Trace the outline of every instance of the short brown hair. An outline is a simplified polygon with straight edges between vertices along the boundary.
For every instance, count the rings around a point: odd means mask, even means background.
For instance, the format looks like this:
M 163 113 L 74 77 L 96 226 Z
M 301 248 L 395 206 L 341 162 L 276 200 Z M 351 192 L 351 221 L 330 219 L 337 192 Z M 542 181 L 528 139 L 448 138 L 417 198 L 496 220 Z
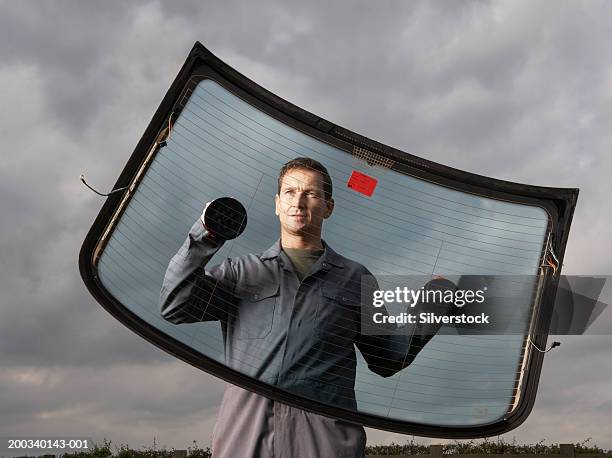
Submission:
M 280 195 L 282 180 L 285 174 L 292 169 L 298 169 L 315 170 L 321 175 L 323 184 L 324 198 L 327 201 L 331 200 L 333 188 L 331 178 L 325 166 L 323 166 L 320 162 L 308 157 L 298 157 L 284 164 L 280 171 L 278 178 L 278 194 Z

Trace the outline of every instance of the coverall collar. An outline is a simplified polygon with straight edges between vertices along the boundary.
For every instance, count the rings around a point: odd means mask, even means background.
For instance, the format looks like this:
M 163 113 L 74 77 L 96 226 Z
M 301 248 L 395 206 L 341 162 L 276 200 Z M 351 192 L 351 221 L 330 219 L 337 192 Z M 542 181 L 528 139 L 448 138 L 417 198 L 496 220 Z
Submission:
M 324 248 L 324 252 L 322 256 L 322 260 L 336 267 L 343 268 L 344 264 L 341 256 L 336 253 L 324 240 L 321 240 L 322 244 Z M 280 237 L 272 246 L 262 253 L 261 259 L 263 260 L 276 258 L 280 255 L 281 251 L 281 242 Z

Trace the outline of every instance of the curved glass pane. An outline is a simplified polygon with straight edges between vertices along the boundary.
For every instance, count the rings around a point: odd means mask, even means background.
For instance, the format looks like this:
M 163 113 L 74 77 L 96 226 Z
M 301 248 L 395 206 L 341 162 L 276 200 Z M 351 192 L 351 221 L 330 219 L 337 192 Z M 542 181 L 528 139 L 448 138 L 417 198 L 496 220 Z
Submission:
M 342 298 L 327 282 L 318 287 L 320 302 L 308 310 L 296 310 L 300 300 L 288 300 L 281 287 L 258 284 L 237 285 L 241 303 L 259 304 L 258 290 L 269 305 L 247 311 L 225 308 L 225 331 L 220 320 L 177 324 L 164 319 L 160 313 L 160 291 L 168 268 L 195 254 L 189 248 L 188 232 L 196 230 L 205 203 L 221 196 L 233 196 L 247 208 L 248 224 L 242 236 L 224 243 L 206 265 L 206 269 L 251 253 L 263 253 L 279 239 L 279 224 L 274 205 L 279 171 L 285 162 L 300 156 L 312 157 L 327 167 L 333 182 L 335 206 L 332 216 L 323 224 L 323 239 L 338 255 L 367 267 L 381 286 L 392 276 L 441 275 L 453 280 L 465 275 L 537 276 L 549 218 L 542 208 L 498 200 L 455 190 L 367 162 L 296 130 L 253 107 L 212 80 L 203 80 L 195 88 L 174 124 L 167 144 L 157 152 L 110 236 L 97 265 L 102 284 L 120 302 L 151 325 L 201 353 L 246 374 L 305 397 L 388 418 L 431 425 L 462 426 L 488 424 L 506 416 L 519 397 L 525 344 L 524 334 L 471 335 L 447 333 L 436 335 L 420 350 L 410 365 L 386 377 L 371 369 L 378 365 L 364 359 L 364 347 L 324 334 L 328 308 L 342 306 Z M 370 198 L 347 185 L 354 170 L 378 181 Z M 223 309 L 223 298 L 214 307 Z M 528 326 L 531 315 L 522 318 Z M 245 329 L 238 339 L 238 329 Z

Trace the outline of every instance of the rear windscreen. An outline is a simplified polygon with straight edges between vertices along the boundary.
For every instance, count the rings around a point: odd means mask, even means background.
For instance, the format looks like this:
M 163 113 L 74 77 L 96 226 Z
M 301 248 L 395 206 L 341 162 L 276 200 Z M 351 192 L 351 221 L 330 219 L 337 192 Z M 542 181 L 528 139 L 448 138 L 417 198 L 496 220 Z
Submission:
M 228 195 L 240 201 L 247 210 L 248 222 L 245 233 L 224 243 L 205 268 L 209 269 L 229 258 L 264 252 L 279 239 L 279 223 L 274 204 L 278 174 L 284 163 L 296 157 L 309 156 L 325 165 L 333 181 L 334 212 L 323 224 L 323 241 L 337 253 L 366 267 L 382 287 L 394 279 L 442 276 L 455 282 L 468 274 L 532 279 L 519 323 L 527 330 L 533 317 L 534 294 L 550 216 L 541 208 L 454 190 L 392 169 L 392 161 L 385 161 L 362 150 L 344 151 L 305 134 L 262 112 L 212 80 L 204 79 L 195 86 L 179 115 L 173 119 L 168 142 L 153 155 L 134 194 L 123 209 L 98 260 L 98 275 L 105 288 L 121 303 L 152 326 L 206 356 L 226 365 L 228 354 L 220 321 L 174 324 L 163 319 L 160 313 L 160 290 L 171 259 L 177 254 L 208 201 Z M 360 350 L 355 347 L 355 380 L 323 379 L 311 391 L 300 389 L 294 393 L 318 401 L 322 392 L 335 392 L 337 397 L 322 399 L 347 409 L 343 397 L 353 396 L 335 388 L 353 384 L 357 411 L 392 419 L 440 426 L 475 426 L 493 423 L 510 413 L 521 397 L 527 345 L 525 332 L 482 334 L 448 330 L 433 337 L 406 368 L 387 378 L 377 374 L 367 365 Z M 232 357 L 259 368 L 265 364 L 271 342 L 260 335 L 233 351 Z M 307 364 L 325 364 L 327 354 L 334 355 L 333 337 L 319 353 L 321 361 L 308 360 Z M 246 376 L 261 373 L 244 369 Z M 334 364 L 354 363 L 335 359 Z M 317 311 L 311 313 L 316 327 Z M 275 304 L 286 308 L 292 304 Z

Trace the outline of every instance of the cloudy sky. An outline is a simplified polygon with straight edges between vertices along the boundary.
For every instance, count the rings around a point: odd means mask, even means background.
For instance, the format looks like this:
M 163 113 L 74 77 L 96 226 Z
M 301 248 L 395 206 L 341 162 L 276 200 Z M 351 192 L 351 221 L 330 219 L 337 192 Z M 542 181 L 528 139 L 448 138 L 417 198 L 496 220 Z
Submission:
M 77 269 L 78 249 L 104 200 L 84 188 L 77 178 L 83 172 L 98 189 L 111 188 L 196 39 L 226 62 L 276 94 L 331 121 L 392 146 L 464 170 L 508 180 L 548 186 L 579 187 L 581 192 L 565 259 L 564 274 L 612 273 L 612 239 L 610 206 L 612 155 L 612 14 L 606 1 L 418 2 L 251 2 L 153 1 L 88 2 L 76 1 L 0 1 L 0 134 L 5 146 L 0 165 L 0 312 L 0 437 L 25 435 L 105 437 L 134 447 L 160 445 L 185 449 L 193 440 L 208 446 L 224 386 L 221 381 L 179 361 L 127 330 L 94 301 L 83 285 Z M 504 437 L 522 442 L 575 442 L 590 438 L 601 447 L 612 448 L 612 364 L 610 336 L 561 337 L 562 346 L 546 355 L 536 404 L 527 422 Z M 411 437 L 369 429 L 369 443 L 402 442 Z

